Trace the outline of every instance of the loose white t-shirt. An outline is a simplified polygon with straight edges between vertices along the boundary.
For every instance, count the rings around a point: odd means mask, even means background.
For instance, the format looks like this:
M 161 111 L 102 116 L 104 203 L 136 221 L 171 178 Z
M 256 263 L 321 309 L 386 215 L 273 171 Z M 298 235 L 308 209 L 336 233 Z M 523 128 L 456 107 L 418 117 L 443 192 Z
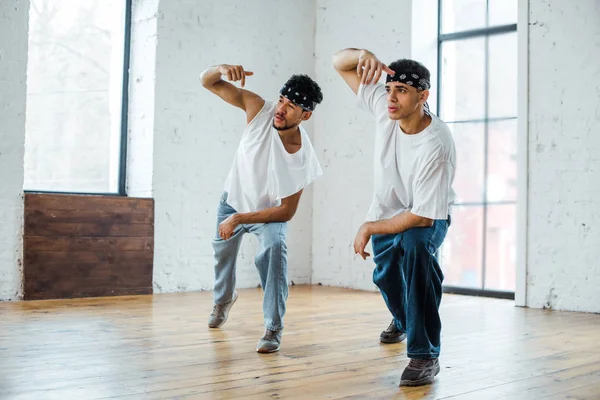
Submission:
M 277 103 L 266 101 L 263 107 L 246 127 L 243 133 L 234 158 L 233 163 L 223 189 L 228 193 L 227 202 L 238 212 L 242 213 L 259 211 L 263 209 L 280 205 L 282 199 L 298 192 L 323 174 L 317 158 L 316 153 L 304 128 L 300 124 L 301 140 L 301 149 L 291 155 L 285 148 L 277 130 L 273 126 L 273 119 Z
M 387 107 L 387 94 L 384 84 L 360 85 L 357 96 L 359 108 L 371 112 L 376 121 L 374 180 L 374 195 L 367 219 L 371 221 L 387 219 L 406 211 L 409 211 L 416 215 L 432 219 L 447 219 L 451 212 L 451 207 L 455 200 L 455 193 L 452 187 L 455 174 L 455 164 L 456 156 L 454 142 L 450 131 L 446 124 L 433 114 L 429 126 L 417 134 L 407 135 L 400 129 L 399 122 L 389 118 Z

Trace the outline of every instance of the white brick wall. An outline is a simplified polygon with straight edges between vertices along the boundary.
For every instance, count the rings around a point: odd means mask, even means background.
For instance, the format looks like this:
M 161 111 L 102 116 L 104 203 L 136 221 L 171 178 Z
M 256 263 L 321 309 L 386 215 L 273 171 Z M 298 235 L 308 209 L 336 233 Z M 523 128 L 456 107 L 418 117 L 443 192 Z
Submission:
M 156 202 L 156 222 L 154 279 L 156 292 L 212 289 L 214 276 L 211 240 L 215 233 L 216 209 L 224 182 L 245 123 L 245 115 L 204 89 L 199 82 L 199 75 L 203 68 L 219 63 L 241 64 L 256 74 L 247 80 L 247 88 L 275 100 L 281 87 L 293 72 L 314 75 L 314 1 L 280 1 L 276 3 L 265 0 L 213 2 L 173 0 L 160 2 L 159 8 L 154 131 L 154 164 L 153 191 Z M 289 278 L 296 283 L 310 282 L 311 226 L 311 189 L 303 194 L 299 210 L 291 224 L 289 232 Z M 260 282 L 253 263 L 257 242 L 251 235 L 247 235 L 238 261 L 238 287 L 255 287 Z
M 230 1 L 218 5 L 198 0 L 152 1 L 135 0 L 133 13 L 128 187 L 131 195 L 156 197 L 156 232 L 155 291 L 211 290 L 213 282 L 211 238 L 214 234 L 217 202 L 244 124 L 243 114 L 201 88 L 197 77 L 205 66 L 223 62 L 242 64 L 257 73 L 247 81 L 247 88 L 274 99 L 281 84 L 293 73 L 303 72 L 317 77 L 326 97 L 308 126 L 326 174 L 306 191 L 289 233 L 290 279 L 296 283 L 317 283 L 374 290 L 371 278 L 373 264 L 354 257 L 351 245 L 356 230 L 364 219 L 372 194 L 373 121 L 355 106 L 353 95 L 331 67 L 331 55 L 343 47 L 369 47 L 386 61 L 409 55 L 422 58 L 411 35 L 411 1 L 366 1 L 357 7 L 341 0 L 280 1 L 275 9 L 268 0 Z M 600 311 L 597 292 L 600 285 L 600 231 L 596 226 L 600 216 L 600 136 L 600 68 L 595 55 L 600 51 L 600 0 L 582 0 L 570 5 L 558 0 L 530 0 L 529 202 L 527 302 L 529 306 L 582 311 Z M 0 4 L 0 167 L 3 189 L 0 193 L 0 299 L 17 299 L 21 293 L 23 151 L 24 147 L 28 0 L 9 0 Z M 249 235 L 240 253 L 238 280 L 240 288 L 259 284 L 253 261 L 257 241 Z M 381 11 L 404 6 L 406 13 L 386 13 Z
M 366 261 L 354 254 L 352 245 L 355 233 L 365 219 L 373 191 L 373 149 L 374 121 L 370 116 L 356 107 L 354 94 L 333 69 L 331 60 L 334 52 L 347 47 L 368 48 L 388 63 L 401 57 L 410 57 L 411 0 L 363 1 L 359 6 L 340 0 L 317 0 L 316 69 L 318 81 L 322 84 L 325 98 L 323 106 L 316 116 L 317 131 L 315 137 L 315 145 L 324 167 L 324 176 L 315 186 L 313 210 L 313 232 L 312 283 L 374 290 L 371 277 L 374 265 L 371 258 Z M 385 12 L 405 8 L 406 12 Z
M 152 197 L 152 181 L 154 166 L 153 156 L 155 104 L 157 29 L 159 0 L 134 0 L 132 14 L 129 80 L 128 129 L 128 138 L 127 191 L 128 195 L 134 197 Z
M 600 64 L 597 59 L 600 52 L 600 0 L 580 0 L 570 3 L 559 0 L 530 0 L 530 85 L 529 126 L 529 208 L 527 300 L 529 306 L 559 309 L 600 312 L 600 149 Z
M 22 243 L 23 201 L 22 194 L 24 175 L 23 162 L 24 148 L 26 90 L 27 42 L 29 1 L 24 0 L 5 0 L 0 3 L 0 188 L 0 243 L 0 300 L 18 299 L 22 294 L 21 284 L 22 276 Z

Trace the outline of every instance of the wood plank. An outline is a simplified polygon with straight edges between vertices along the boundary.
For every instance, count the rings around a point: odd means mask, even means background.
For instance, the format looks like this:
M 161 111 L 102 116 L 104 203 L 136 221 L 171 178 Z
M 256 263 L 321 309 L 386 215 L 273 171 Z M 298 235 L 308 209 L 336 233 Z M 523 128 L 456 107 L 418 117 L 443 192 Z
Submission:
M 101 276 L 79 277 L 76 279 L 62 279 L 59 277 L 36 277 L 25 282 L 24 287 L 24 296 L 28 299 L 39 298 L 36 293 L 47 293 L 56 292 L 60 294 L 52 298 L 61 298 L 60 295 L 66 296 L 63 298 L 73 298 L 82 296 L 68 295 L 70 292 L 74 293 L 82 291 L 88 292 L 92 289 L 97 289 L 103 293 L 112 293 L 110 289 L 121 289 L 152 286 L 152 281 L 147 276 L 147 272 L 152 266 L 141 266 L 133 270 L 121 271 L 117 273 L 110 271 Z
M 51 276 L 55 275 L 60 277 L 71 276 L 95 269 L 103 270 L 108 266 L 122 266 L 125 271 L 128 265 L 152 265 L 153 259 L 153 254 L 146 250 L 138 251 L 123 251 L 108 249 L 104 250 L 72 252 L 66 251 L 55 251 L 45 252 L 28 249 L 24 255 L 25 266 L 24 272 L 27 277 L 38 276 Z
M 154 226 L 151 224 L 137 224 L 117 223 L 108 221 L 91 221 L 87 223 L 67 222 L 58 222 L 37 224 L 29 221 L 25 221 L 24 228 L 24 234 L 34 236 L 67 237 L 143 237 L 145 238 L 154 236 Z
M 116 224 L 153 224 L 153 214 L 151 210 L 145 209 L 140 212 L 139 210 L 129 210 L 123 209 L 119 211 L 112 209 L 107 210 L 100 208 L 93 209 L 69 210 L 60 210 L 48 209 L 44 210 L 28 208 L 25 211 L 24 217 L 27 222 L 37 226 L 43 226 L 52 223 L 92 223 L 97 220 L 102 221 L 110 221 Z
M 74 263 L 62 265 L 56 264 L 46 265 L 33 269 L 31 265 L 24 270 L 24 285 L 26 286 L 33 283 L 37 280 L 62 281 L 73 281 L 73 285 L 91 285 L 95 283 L 101 284 L 103 282 L 118 282 L 120 277 L 139 282 L 147 282 L 151 281 L 151 273 L 153 269 L 153 264 L 151 259 L 147 260 L 141 260 L 135 259 L 129 263 L 118 259 L 116 263 Z
M 63 237 L 29 236 L 24 236 L 24 247 L 26 252 L 30 250 L 38 253 L 54 251 L 67 251 L 71 253 L 85 251 L 105 251 L 103 250 L 124 252 L 133 251 L 153 251 L 154 241 L 153 237 L 111 237 L 107 238 L 101 237 L 79 237 L 75 238 Z
M 133 286 L 129 287 L 116 287 L 114 285 L 104 288 L 93 287 L 91 288 L 79 287 L 62 291 L 58 290 L 42 291 L 25 292 L 26 298 L 24 299 L 33 301 L 37 300 L 60 299 L 74 299 L 113 296 L 140 295 L 149 295 L 153 293 L 153 286 L 137 287 Z
M 433 385 L 417 388 L 398 388 L 398 380 L 407 361 L 405 344 L 383 345 L 378 342 L 379 332 L 387 326 L 390 318 L 379 293 L 315 286 L 293 286 L 290 290 L 282 350 L 276 354 L 260 355 L 255 352 L 256 343 L 262 332 L 262 291 L 257 289 L 243 289 L 227 323 L 220 330 L 207 329 L 206 322 L 212 307 L 212 292 L 0 303 L 0 377 L 0 398 L 21 399 L 186 399 L 205 398 L 284 399 L 327 398 L 386 399 L 392 398 L 481 399 L 501 398 L 524 399 L 600 398 L 600 370 L 598 332 L 600 315 L 515 308 L 512 301 L 444 295 L 441 312 L 443 325 L 442 371 Z
M 99 210 L 110 211 L 119 210 L 119 212 L 136 210 L 153 212 L 154 204 L 154 199 L 150 198 L 138 198 L 118 196 L 71 195 L 69 194 L 48 194 L 26 193 L 24 199 L 26 209 L 43 210 Z

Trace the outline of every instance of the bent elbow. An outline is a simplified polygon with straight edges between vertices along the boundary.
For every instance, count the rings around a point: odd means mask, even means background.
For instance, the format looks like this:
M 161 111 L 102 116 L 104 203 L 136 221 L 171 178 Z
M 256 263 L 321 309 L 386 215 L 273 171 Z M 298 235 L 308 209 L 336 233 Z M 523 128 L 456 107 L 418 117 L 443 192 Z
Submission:
M 200 74 L 199 79 L 201 83 L 202 86 L 207 89 L 211 87 L 214 83 L 210 82 L 209 78 L 208 80 L 207 77 L 207 69 Z
M 284 217 L 285 222 L 288 222 L 292 220 L 294 216 L 294 213 L 286 213 L 286 215 Z
M 288 222 L 291 221 L 295 214 L 295 210 L 292 210 L 288 208 L 289 209 L 286 209 L 283 215 L 283 218 L 284 222 Z
M 200 82 L 201 84 L 204 88 L 208 88 L 209 86 L 207 82 L 201 74 L 200 78 Z
M 338 69 L 337 60 L 337 54 L 334 54 L 331 59 L 332 66 L 337 70 Z
M 337 71 L 341 71 L 340 67 L 340 63 L 341 53 L 343 51 L 338 51 L 333 55 L 331 60 L 333 68 Z

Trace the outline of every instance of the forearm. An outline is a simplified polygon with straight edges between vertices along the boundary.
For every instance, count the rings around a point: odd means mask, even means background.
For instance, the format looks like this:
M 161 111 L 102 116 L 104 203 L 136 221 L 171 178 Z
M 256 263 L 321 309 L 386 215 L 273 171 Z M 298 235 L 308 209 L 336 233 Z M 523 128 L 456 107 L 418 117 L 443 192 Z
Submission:
M 348 71 L 356 68 L 359 62 L 360 58 L 363 53 L 368 53 L 367 50 L 352 48 L 348 48 L 339 51 L 333 55 L 333 62 L 334 68 L 340 71 Z
M 252 224 L 259 223 L 282 222 L 288 222 L 294 215 L 290 207 L 282 206 L 271 207 L 259 211 L 246 213 L 240 213 L 236 214 L 236 219 L 239 224 Z
M 365 224 L 369 234 L 373 235 L 378 234 L 388 234 L 401 233 L 407 231 L 408 229 L 420 227 L 429 227 L 433 225 L 433 220 L 428 218 L 421 217 L 411 213 L 410 210 L 388 219 L 371 222 Z
M 215 65 L 210 67 L 201 72 L 200 78 L 201 82 L 204 87 L 208 87 L 212 86 L 221 80 L 221 74 L 219 65 Z

